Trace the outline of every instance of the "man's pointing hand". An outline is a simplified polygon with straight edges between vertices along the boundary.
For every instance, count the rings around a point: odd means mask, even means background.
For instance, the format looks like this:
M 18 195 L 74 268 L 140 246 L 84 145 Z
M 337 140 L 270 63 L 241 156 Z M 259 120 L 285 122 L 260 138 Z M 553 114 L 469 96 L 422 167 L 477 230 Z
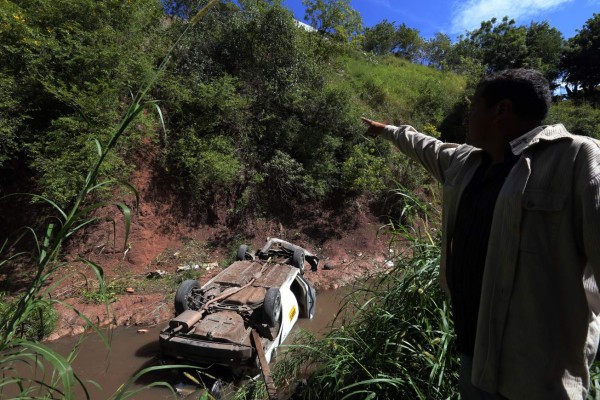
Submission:
M 376 137 L 380 135 L 383 131 L 386 125 L 382 123 L 375 121 L 362 117 L 361 116 L 361 120 L 368 126 L 368 128 L 365 134 L 368 136 L 372 137 Z

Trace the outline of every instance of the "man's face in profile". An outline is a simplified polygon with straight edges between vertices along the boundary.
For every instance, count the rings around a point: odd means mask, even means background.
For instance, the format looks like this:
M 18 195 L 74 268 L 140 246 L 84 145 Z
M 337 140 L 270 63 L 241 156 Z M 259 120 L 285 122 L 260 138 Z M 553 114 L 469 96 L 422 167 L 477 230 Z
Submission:
M 496 107 L 492 106 L 488 107 L 484 98 L 477 94 L 473 97 L 467 121 L 466 143 L 476 147 L 483 148 L 488 141 L 492 130 Z

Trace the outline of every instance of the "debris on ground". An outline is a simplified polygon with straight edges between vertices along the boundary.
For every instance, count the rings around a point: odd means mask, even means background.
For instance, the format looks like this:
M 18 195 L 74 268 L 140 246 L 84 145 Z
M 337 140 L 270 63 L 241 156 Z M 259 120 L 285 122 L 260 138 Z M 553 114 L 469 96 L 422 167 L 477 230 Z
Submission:
M 154 270 L 156 271 L 151 271 L 146 274 L 146 278 L 151 279 L 155 279 L 160 278 L 165 275 L 167 275 L 167 272 L 163 270 Z

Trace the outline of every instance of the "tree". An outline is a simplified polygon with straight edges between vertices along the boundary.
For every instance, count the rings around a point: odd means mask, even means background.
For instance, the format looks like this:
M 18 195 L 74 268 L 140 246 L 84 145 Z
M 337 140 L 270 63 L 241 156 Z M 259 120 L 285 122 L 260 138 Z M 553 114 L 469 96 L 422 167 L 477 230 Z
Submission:
M 311 25 L 321 33 L 330 37 L 336 42 L 343 44 L 356 40 L 362 33 L 362 19 L 359 12 L 352 8 L 349 0 L 303 0 L 303 4 L 306 8 L 305 20 L 309 21 Z
M 364 50 L 372 52 L 378 55 L 383 55 L 392 52 L 396 45 L 396 28 L 393 22 L 388 22 L 386 19 L 370 28 L 366 28 L 363 46 Z
M 437 32 L 434 37 L 424 43 L 423 48 L 423 56 L 429 65 L 438 69 L 444 69 L 448 68 L 447 61 L 446 61 L 450 54 L 453 46 L 450 38 L 448 35 Z
M 395 54 L 412 62 L 416 62 L 420 57 L 424 42 L 420 35 L 418 30 L 414 28 L 410 28 L 403 23 L 397 28 L 396 35 L 396 49 Z
M 525 63 L 527 67 L 538 69 L 551 82 L 555 81 L 559 76 L 561 72 L 560 63 L 561 55 L 564 45 L 564 39 L 562 34 L 558 29 L 551 27 L 547 21 L 539 22 L 531 22 L 530 26 L 527 28 L 526 43 L 528 54 L 528 59 Z
M 522 67 L 527 55 L 527 51 L 526 40 L 527 32 L 524 27 L 517 27 L 514 19 L 509 20 L 508 17 L 504 17 L 498 24 L 496 18 L 482 22 L 480 28 L 469 33 L 468 39 L 476 50 L 476 53 L 489 72 L 492 72 L 509 68 L 515 68 Z
M 510 68 L 535 68 L 541 71 L 551 83 L 559 76 L 559 56 L 563 43 L 563 38 L 561 33 L 546 22 L 538 23 L 532 22 L 529 27 L 523 26 L 517 26 L 515 20 L 504 17 L 499 23 L 496 18 L 482 22 L 480 28 L 470 32 L 459 42 L 464 53 L 477 60 L 483 65 L 488 73 Z
M 585 24 L 583 28 L 573 37 L 567 41 L 561 64 L 565 71 L 564 82 L 572 86 L 571 92 L 576 91 L 578 87 L 581 87 L 585 93 L 590 93 L 596 86 L 600 85 L 600 14 L 594 14 Z
M 330 40 L 323 40 L 319 35 L 297 27 L 289 10 L 275 1 L 223 2 L 193 28 L 191 34 L 181 40 L 173 56 L 174 70 L 171 83 L 165 83 L 165 100 L 169 135 L 165 150 L 164 165 L 172 177 L 193 199 L 209 206 L 218 199 L 230 201 L 235 214 L 253 211 L 267 205 L 271 213 L 290 209 L 284 194 L 295 193 L 294 199 L 301 200 L 322 198 L 340 188 L 341 164 L 359 138 L 362 128 L 350 114 L 351 101 L 326 86 L 326 68 L 321 57 L 321 47 L 331 48 Z M 184 29 L 186 24 L 181 21 L 174 21 Z
M 397 27 L 394 22 L 389 22 L 385 20 L 370 28 L 366 28 L 363 48 L 367 51 L 371 51 L 376 54 L 381 55 L 391 53 L 406 59 L 410 61 L 415 62 L 419 59 L 422 53 L 424 42 L 417 29 L 407 27 L 404 23 Z

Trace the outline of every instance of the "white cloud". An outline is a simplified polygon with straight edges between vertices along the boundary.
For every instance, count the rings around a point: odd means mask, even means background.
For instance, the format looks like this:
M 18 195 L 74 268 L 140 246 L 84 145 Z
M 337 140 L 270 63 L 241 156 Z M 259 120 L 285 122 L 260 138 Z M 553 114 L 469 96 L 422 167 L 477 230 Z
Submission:
M 469 0 L 462 2 L 455 2 L 451 26 L 452 33 L 463 33 L 467 30 L 472 30 L 478 28 L 481 22 L 489 20 L 495 16 L 499 20 L 505 16 L 508 16 L 512 19 L 519 20 L 532 17 L 540 13 L 552 10 L 564 4 L 574 1 L 575 0 Z

